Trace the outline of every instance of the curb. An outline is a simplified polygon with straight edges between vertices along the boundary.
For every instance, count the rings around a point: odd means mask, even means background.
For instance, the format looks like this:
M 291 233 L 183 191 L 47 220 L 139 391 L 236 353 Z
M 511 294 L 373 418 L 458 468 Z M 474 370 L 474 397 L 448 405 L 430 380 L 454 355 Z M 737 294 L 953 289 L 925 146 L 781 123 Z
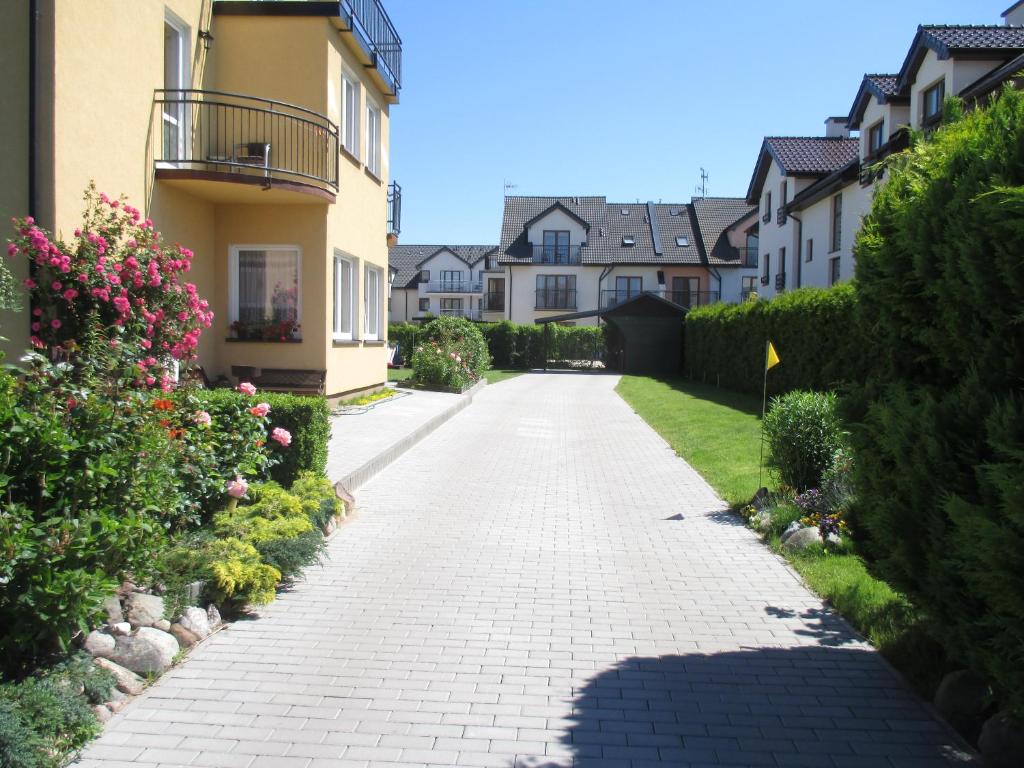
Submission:
M 407 451 L 472 403 L 474 398 L 488 383 L 483 379 L 462 394 L 466 396 L 435 416 L 411 433 L 402 438 L 356 469 L 344 476 L 334 484 L 340 498 L 345 498 L 344 494 L 352 500 L 350 510 L 356 509 L 354 492 L 392 463 Z

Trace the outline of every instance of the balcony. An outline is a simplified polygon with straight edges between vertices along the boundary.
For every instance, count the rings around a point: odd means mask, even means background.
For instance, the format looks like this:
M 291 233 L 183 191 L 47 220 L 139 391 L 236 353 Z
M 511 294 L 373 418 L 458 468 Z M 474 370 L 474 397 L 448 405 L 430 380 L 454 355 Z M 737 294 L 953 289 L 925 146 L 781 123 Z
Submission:
M 429 293 L 444 293 L 455 294 L 482 293 L 483 289 L 483 285 L 481 281 L 466 280 L 444 280 L 427 283 L 426 290 Z
M 480 310 L 455 308 L 449 309 L 440 309 L 439 312 L 440 316 L 458 317 L 473 321 L 478 321 L 481 319 Z
M 532 248 L 532 263 L 536 264 L 559 265 L 576 265 L 581 263 L 581 245 L 535 245 Z
M 601 291 L 601 309 L 609 309 L 643 294 L 653 295 L 672 302 L 682 307 L 689 308 L 711 304 L 718 302 L 720 297 L 718 291 L 689 291 L 649 290 L 635 291 L 610 289 Z
M 535 310 L 577 310 L 577 293 L 575 289 L 537 289 L 535 293 Z
M 772 218 L 770 211 L 765 211 L 761 219 L 762 223 L 766 224 L 770 223 Z
M 784 272 L 776 274 L 775 279 L 775 289 L 778 291 L 784 290 L 786 286 L 786 274 Z
M 481 310 L 485 312 L 503 312 L 505 309 L 505 292 L 489 292 L 485 293 L 481 301 Z
M 339 134 L 337 126 L 321 114 L 287 103 L 238 94 L 190 89 L 186 90 L 156 90 L 154 100 L 155 116 L 161 123 L 155 134 L 161 141 L 153 149 L 157 178 L 184 186 L 197 195 L 222 202 L 298 202 L 294 192 L 306 193 L 317 199 L 309 202 L 334 202 L 338 187 Z M 224 183 L 240 185 L 233 190 Z
M 401 186 L 396 182 L 392 182 L 388 187 L 388 194 L 387 198 L 388 212 L 387 230 L 388 234 L 396 236 L 400 234 L 401 220 L 402 194 Z
M 752 267 L 756 268 L 758 264 L 758 248 L 754 247 L 737 247 L 736 250 L 743 267 Z

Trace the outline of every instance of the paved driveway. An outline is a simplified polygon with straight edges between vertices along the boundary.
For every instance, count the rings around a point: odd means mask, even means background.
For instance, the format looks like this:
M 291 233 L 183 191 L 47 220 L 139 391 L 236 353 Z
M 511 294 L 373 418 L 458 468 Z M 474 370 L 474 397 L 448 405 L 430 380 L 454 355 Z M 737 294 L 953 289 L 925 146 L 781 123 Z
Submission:
M 338 766 L 684 766 L 689 765 L 950 766 L 954 740 L 872 651 L 803 588 L 791 572 L 728 514 L 709 487 L 614 394 L 615 376 L 533 373 L 486 389 L 475 403 L 361 489 L 359 516 L 330 543 L 330 561 L 253 621 L 240 622 L 218 635 L 115 720 L 87 755 L 84 765 Z

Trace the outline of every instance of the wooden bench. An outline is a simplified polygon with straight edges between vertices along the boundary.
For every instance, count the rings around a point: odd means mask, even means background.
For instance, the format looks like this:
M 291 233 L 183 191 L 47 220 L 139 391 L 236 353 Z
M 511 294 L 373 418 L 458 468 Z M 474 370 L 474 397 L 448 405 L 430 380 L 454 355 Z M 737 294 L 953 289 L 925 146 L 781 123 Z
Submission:
M 284 392 L 309 395 L 324 395 L 325 387 L 326 370 L 275 369 L 246 366 L 232 366 L 232 374 L 240 381 L 248 381 L 260 389 L 275 392 Z

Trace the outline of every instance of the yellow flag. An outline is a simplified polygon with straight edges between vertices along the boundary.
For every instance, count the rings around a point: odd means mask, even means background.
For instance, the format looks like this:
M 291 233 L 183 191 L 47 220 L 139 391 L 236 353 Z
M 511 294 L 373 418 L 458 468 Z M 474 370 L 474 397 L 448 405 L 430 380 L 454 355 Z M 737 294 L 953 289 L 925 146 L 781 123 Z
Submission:
M 767 344 L 766 359 L 766 371 L 769 370 L 776 365 L 780 363 L 780 359 L 772 343 L 768 340 Z

